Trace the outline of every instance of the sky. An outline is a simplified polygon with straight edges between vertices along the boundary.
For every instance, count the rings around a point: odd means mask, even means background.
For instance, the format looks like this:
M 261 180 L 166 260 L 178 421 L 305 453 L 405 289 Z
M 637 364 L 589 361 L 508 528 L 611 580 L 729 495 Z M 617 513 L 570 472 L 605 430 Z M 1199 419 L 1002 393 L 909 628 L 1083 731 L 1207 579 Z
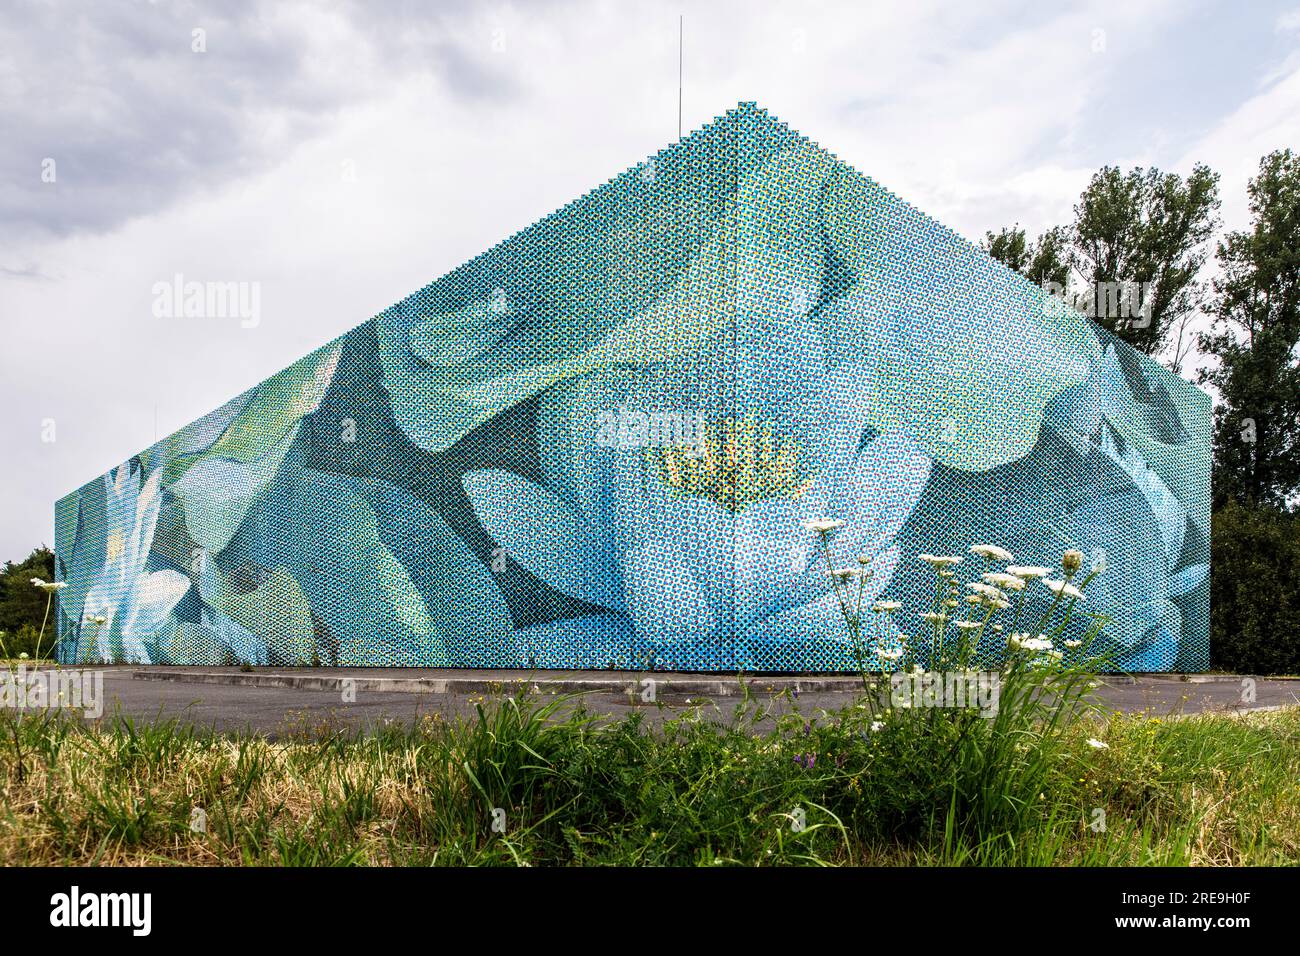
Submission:
M 0 0 L 0 560 L 20 559 L 39 543 L 53 544 L 53 501 L 501 240 L 677 140 L 679 16 L 683 16 L 681 123 L 685 134 L 750 99 L 968 239 L 1017 221 L 1032 233 L 1068 220 L 1080 192 L 1099 165 L 1152 166 L 1185 175 L 1199 161 L 1220 172 L 1225 229 L 1247 227 L 1246 183 L 1267 151 L 1300 147 L 1300 3 L 1120 2 L 845 3 L 326 3 Z M 245 283 L 259 291 L 257 319 L 156 316 L 156 285 L 185 280 Z

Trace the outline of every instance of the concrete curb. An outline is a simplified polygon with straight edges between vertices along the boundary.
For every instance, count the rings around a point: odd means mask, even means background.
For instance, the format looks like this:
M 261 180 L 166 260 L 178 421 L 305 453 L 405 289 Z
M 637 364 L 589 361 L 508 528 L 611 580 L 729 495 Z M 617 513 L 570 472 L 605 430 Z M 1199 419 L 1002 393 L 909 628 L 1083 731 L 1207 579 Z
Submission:
M 654 680 L 656 696 L 737 698 L 746 692 L 756 695 L 823 693 L 857 694 L 863 689 L 860 675 L 745 675 L 743 679 L 736 675 L 706 675 L 665 672 L 507 672 L 493 676 L 492 672 L 405 676 L 371 675 L 359 669 L 322 673 L 318 670 L 296 673 L 292 669 L 244 671 L 233 668 L 188 668 L 153 666 L 130 669 L 130 678 L 137 680 L 342 692 L 345 680 L 350 680 L 352 689 L 360 692 L 469 695 L 494 695 L 516 692 L 553 695 L 564 694 L 600 693 L 639 698 Z M 1102 675 L 1097 680 L 1110 685 L 1131 685 L 1137 682 L 1131 675 Z
M 1251 674 L 1188 674 L 1166 673 L 1151 673 L 1141 675 L 1148 680 L 1181 683 L 1198 684 L 1221 683 L 1239 684 L 1243 680 L 1248 678 L 1258 681 L 1298 681 L 1300 678 L 1292 676 L 1263 676 Z
M 590 676 L 470 677 L 371 677 L 353 674 L 333 675 L 148 668 L 131 670 L 133 680 L 283 688 L 341 692 L 347 679 L 355 691 L 390 693 L 471 695 L 522 692 L 538 694 L 605 693 L 633 697 L 640 696 L 653 679 L 656 696 L 740 697 L 747 690 L 750 694 L 793 693 L 853 693 L 862 689 L 860 676 L 776 677 L 746 676 L 742 681 L 734 676 L 707 677 L 647 672 L 605 677 Z

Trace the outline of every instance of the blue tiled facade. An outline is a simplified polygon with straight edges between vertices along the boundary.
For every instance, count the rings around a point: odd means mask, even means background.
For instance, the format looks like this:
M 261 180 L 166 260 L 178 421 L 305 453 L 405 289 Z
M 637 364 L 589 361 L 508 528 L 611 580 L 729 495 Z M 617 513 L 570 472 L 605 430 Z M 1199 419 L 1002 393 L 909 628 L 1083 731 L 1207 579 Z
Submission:
M 807 517 L 843 519 L 830 541 L 833 563 L 862 561 L 871 573 L 864 600 L 899 599 L 905 608 L 881 626 L 910 630 L 934 591 L 922 553 L 964 553 L 973 541 L 1004 545 L 1024 564 L 1057 565 L 1068 547 L 1106 564 L 1082 608 L 1109 616 L 1104 639 L 1119 666 L 1140 672 L 1208 667 L 1210 402 L 1207 396 L 752 105 L 744 105 L 427 286 L 56 504 L 61 659 L 183 664 L 372 665 L 834 671 L 857 667 Z M 1031 610 L 1051 595 L 1029 592 Z

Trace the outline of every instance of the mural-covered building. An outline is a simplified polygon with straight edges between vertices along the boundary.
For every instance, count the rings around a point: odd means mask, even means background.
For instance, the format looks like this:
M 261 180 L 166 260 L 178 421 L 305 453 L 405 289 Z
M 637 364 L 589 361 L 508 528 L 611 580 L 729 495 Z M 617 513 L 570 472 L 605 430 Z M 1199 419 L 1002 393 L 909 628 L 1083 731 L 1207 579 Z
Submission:
M 1005 545 L 1022 564 L 1056 565 L 1067 547 L 1105 561 L 1106 571 L 1090 586 L 1086 609 L 1111 616 L 1104 638 L 1119 665 L 1135 671 L 1208 667 L 1209 397 L 760 110 L 747 103 L 396 304 L 56 503 L 60 658 L 144 663 L 844 670 L 857 666 L 805 519 L 830 516 L 846 522 L 830 539 L 835 562 L 864 561 L 872 572 L 865 599 L 899 599 L 906 610 L 884 626 L 915 630 L 933 595 L 932 573 L 917 555 L 965 551 L 975 541 Z

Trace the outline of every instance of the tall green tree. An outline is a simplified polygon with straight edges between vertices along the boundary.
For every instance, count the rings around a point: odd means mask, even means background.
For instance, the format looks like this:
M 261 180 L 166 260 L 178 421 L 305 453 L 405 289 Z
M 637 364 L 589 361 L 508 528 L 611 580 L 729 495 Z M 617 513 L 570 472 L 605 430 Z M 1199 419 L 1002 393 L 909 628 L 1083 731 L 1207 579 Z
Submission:
M 1035 243 L 1027 243 L 1026 232 L 1017 224 L 1011 227 L 1003 227 L 997 232 L 987 232 L 981 247 L 992 257 L 1036 284 L 1056 288 L 1064 292 L 1069 283 L 1068 232 L 1058 226 L 1043 232 Z
M 15 635 L 24 624 L 39 628 L 47 605 L 48 597 L 47 593 L 32 585 L 31 580 L 35 576 L 47 581 L 54 581 L 54 556 L 49 548 L 42 546 L 34 550 L 21 562 L 7 561 L 0 571 L 0 630 Z
M 1194 341 L 1187 328 L 1205 299 L 1206 288 L 1196 279 L 1209 254 L 1209 242 L 1219 223 L 1218 175 L 1199 163 L 1187 178 L 1155 169 L 1135 168 L 1125 174 L 1117 167 L 1105 166 L 1095 174 L 1074 208 L 1075 220 L 1070 230 L 1070 262 L 1087 289 L 1149 283 L 1139 315 L 1123 315 L 1104 292 L 1096 297 L 1095 320 L 1146 354 L 1169 353 L 1169 364 L 1178 371 Z
M 1216 250 L 1222 276 L 1214 281 L 1213 326 L 1199 338 L 1202 350 L 1218 361 L 1200 374 L 1201 382 L 1213 385 L 1221 396 L 1215 420 L 1215 498 L 1218 505 L 1229 499 L 1254 505 L 1284 507 L 1294 503 L 1300 492 L 1300 158 L 1288 150 L 1275 151 L 1262 159 L 1257 176 L 1248 185 L 1251 228 L 1227 234 Z

